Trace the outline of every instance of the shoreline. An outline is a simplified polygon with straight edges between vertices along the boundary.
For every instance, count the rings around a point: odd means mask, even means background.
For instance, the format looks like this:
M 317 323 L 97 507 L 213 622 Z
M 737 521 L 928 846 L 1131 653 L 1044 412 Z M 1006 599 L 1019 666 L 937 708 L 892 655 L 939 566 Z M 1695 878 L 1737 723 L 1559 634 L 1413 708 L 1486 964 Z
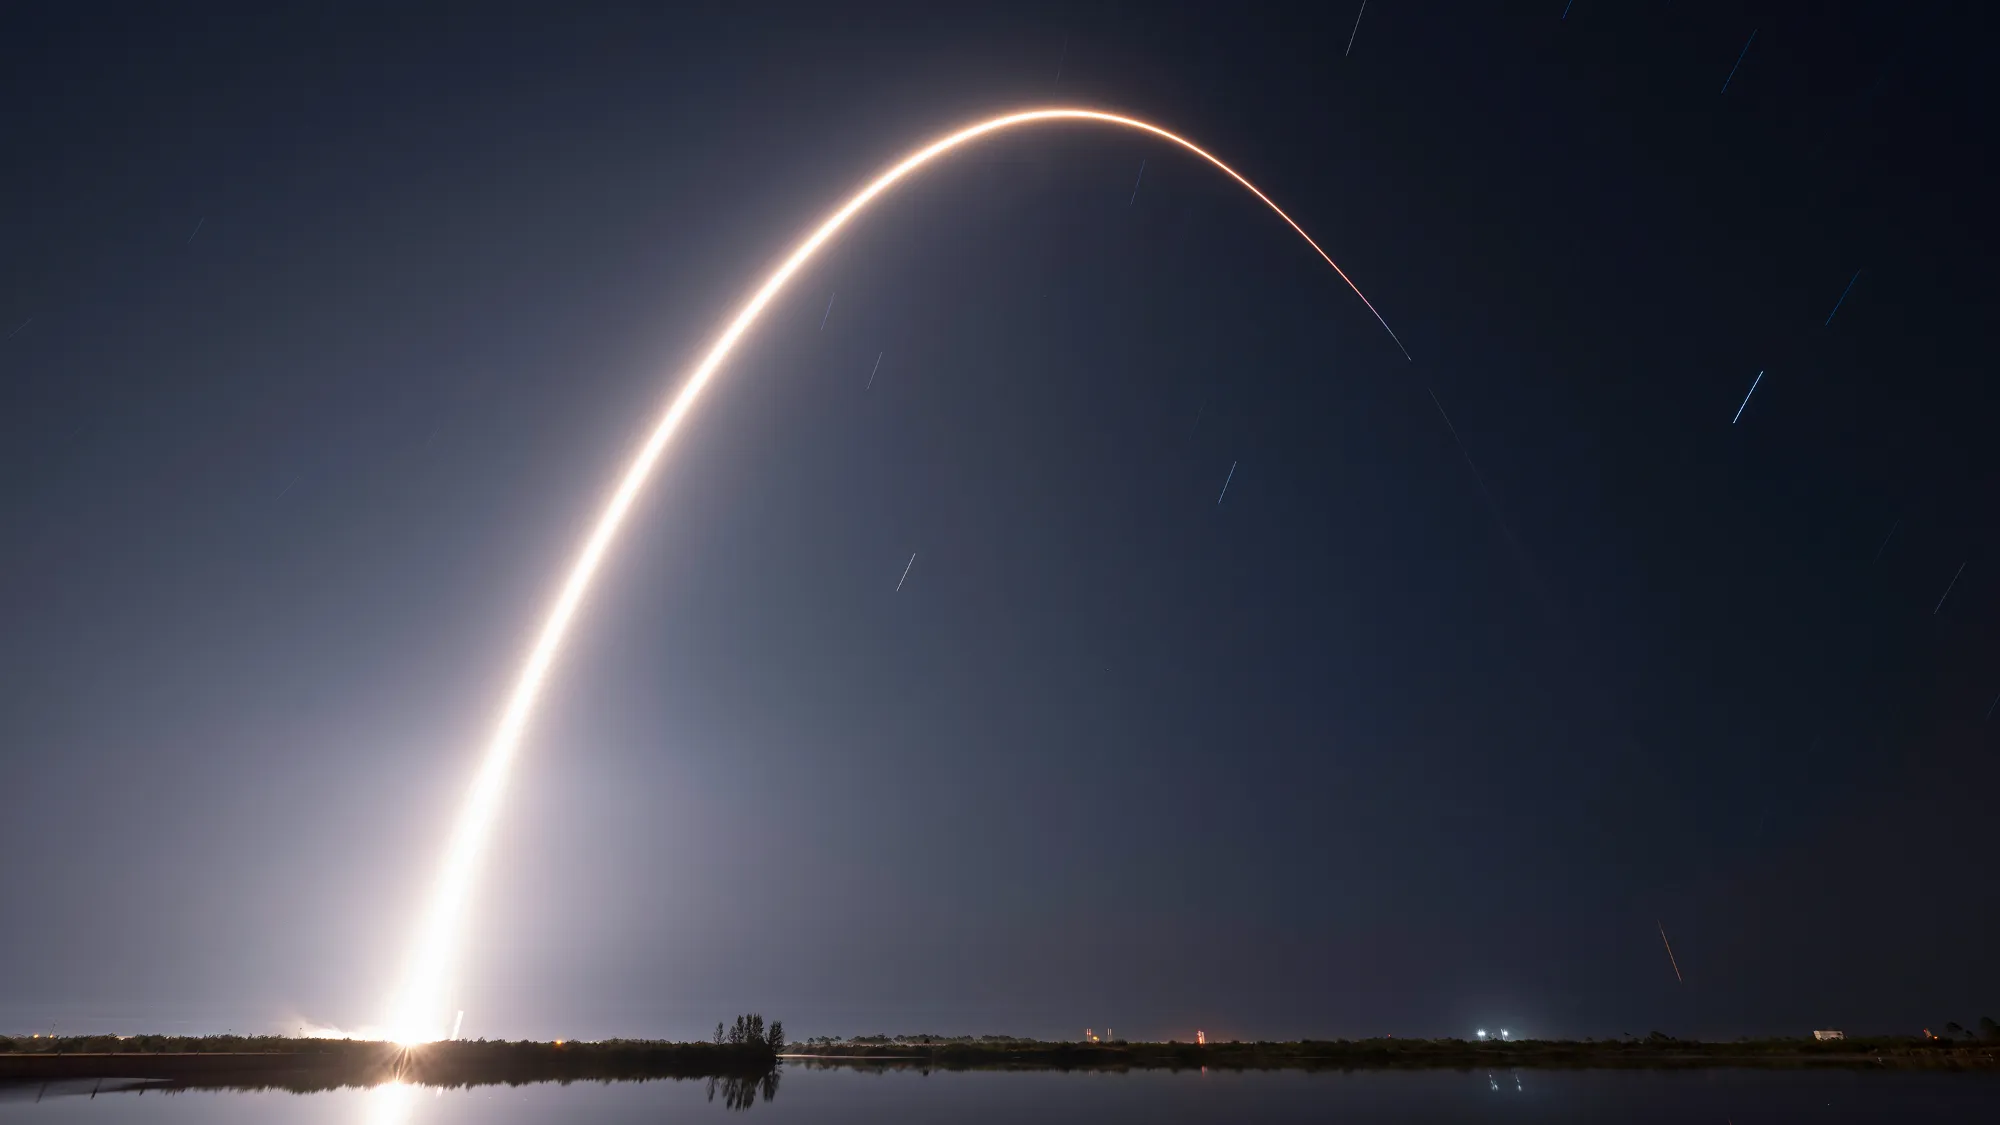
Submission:
M 1722 1043 L 1687 1041 L 1539 1041 L 1381 1040 L 1206 1044 L 1146 1043 L 979 1044 L 969 1043 L 814 1046 L 813 1051 L 780 1055 L 809 1067 L 891 1065 L 949 1070 L 1080 1070 L 1093 1071 L 1220 1069 L 1225 1070 L 1364 1070 L 1515 1068 L 1569 1069 L 1797 1069 L 1813 1068 L 2000 1071 L 2000 1044 L 1937 1045 L 1916 1039 L 1846 1041 L 1839 1045 L 1789 1041 Z
M 1722 1043 L 1672 1040 L 1481 1042 L 1401 1039 L 1206 1044 L 1120 1042 L 1104 1044 L 1013 1041 L 936 1043 L 811 1044 L 803 1051 L 774 1052 L 767 1047 L 629 1040 L 596 1042 L 446 1041 L 405 1048 L 387 1042 L 226 1037 L 198 1040 L 95 1038 L 87 1040 L 1 1041 L 0 1086 L 83 1080 L 132 1080 L 184 1088 L 284 1089 L 301 1092 L 401 1082 L 439 1087 L 560 1082 L 762 1078 L 788 1063 L 803 1069 L 995 1070 L 1068 1072 L 1479 1069 L 1845 1069 L 1992 1072 L 2000 1069 L 2000 1044 L 1874 1038 L 1823 1044 L 1789 1039 Z

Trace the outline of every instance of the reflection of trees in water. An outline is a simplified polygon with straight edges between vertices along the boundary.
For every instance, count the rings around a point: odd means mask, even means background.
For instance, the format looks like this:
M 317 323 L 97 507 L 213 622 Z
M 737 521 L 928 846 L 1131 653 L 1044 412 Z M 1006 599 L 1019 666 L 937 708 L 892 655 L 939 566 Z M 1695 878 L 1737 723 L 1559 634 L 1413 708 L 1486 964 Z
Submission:
M 97 1078 L 93 1079 L 65 1079 L 23 1082 L 0 1080 L 0 1102 L 17 1101 L 39 1102 L 63 1096 L 86 1096 L 92 1099 L 101 1093 L 135 1092 L 142 1095 L 147 1089 L 171 1088 L 172 1084 L 159 1079 L 131 1078 Z
M 731 1076 L 710 1077 L 707 1082 L 707 1099 L 713 1103 L 720 1089 L 725 1106 L 732 1110 L 747 1110 L 757 1103 L 760 1095 L 765 1102 L 774 1101 L 781 1075 L 779 1069 L 774 1068 L 761 1076 Z

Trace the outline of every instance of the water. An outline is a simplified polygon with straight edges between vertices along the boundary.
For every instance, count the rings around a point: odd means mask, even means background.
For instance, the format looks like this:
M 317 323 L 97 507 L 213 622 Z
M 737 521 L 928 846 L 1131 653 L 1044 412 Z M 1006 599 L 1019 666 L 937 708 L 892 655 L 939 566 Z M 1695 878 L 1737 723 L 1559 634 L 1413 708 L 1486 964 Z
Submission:
M 1798 1071 L 1461 1071 L 1180 1073 L 934 1072 L 802 1068 L 786 1065 L 772 1100 L 758 1099 L 745 1115 L 726 1108 L 726 1092 L 699 1080 L 418 1090 L 410 1104 L 409 1125 L 570 1123 L 606 1125 L 736 1121 L 887 1125 L 945 1122 L 990 1125 L 1019 1122 L 1089 1125 L 1271 1122 L 1437 1125 L 1462 1122 L 1672 1123 L 1679 1125 L 1786 1123 L 1866 1123 L 2000 1120 L 2000 1075 L 1908 1072 Z M 12 1090 L 0 1104 L 0 1119 L 56 1122 L 331 1123 L 372 1125 L 383 1100 L 381 1092 L 350 1090 L 305 1095 L 270 1091 L 198 1091 L 101 1094 L 90 1099 L 87 1084 L 80 1093 L 51 1092 L 37 1103 Z

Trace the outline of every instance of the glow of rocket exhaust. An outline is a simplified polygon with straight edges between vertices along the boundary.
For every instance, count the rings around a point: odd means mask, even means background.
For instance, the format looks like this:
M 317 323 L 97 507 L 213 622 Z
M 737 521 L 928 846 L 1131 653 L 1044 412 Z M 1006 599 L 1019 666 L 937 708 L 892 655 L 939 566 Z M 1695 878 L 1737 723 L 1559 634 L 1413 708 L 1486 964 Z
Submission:
M 461 806 L 428 904 L 421 918 L 392 1007 L 391 1036 L 403 1044 L 433 1041 L 444 1037 L 467 907 L 522 737 L 558 652 L 595 577 L 645 483 L 695 403 L 745 333 L 800 270 L 859 213 L 912 172 L 967 143 L 1020 126 L 1067 121 L 1105 124 L 1144 133 L 1179 146 L 1215 167 L 1265 204 L 1343 279 L 1409 360 L 1408 351 L 1355 283 L 1295 221 L 1243 175 L 1191 141 L 1158 126 L 1126 116 L 1082 108 L 1047 108 L 1007 114 L 975 123 L 923 146 L 861 188 L 793 249 L 738 310 L 672 399 L 655 428 L 629 464 L 572 564 L 521 669 Z

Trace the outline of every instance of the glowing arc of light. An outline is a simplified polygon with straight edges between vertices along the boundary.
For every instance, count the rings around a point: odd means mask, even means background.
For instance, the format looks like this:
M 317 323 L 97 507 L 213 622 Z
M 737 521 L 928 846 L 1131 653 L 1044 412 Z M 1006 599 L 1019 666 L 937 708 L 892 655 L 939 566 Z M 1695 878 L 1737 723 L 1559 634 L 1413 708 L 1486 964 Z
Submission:
M 1371 312 L 1408 360 L 1410 356 L 1384 318 L 1341 267 L 1290 216 L 1243 175 L 1192 141 L 1158 126 L 1118 114 L 1079 108 L 1049 108 L 1006 114 L 968 126 L 918 149 L 867 184 L 799 243 L 744 304 L 671 400 L 668 408 L 623 475 L 571 567 L 524 664 L 461 807 L 429 905 L 424 913 L 393 1004 L 392 1035 L 402 1043 L 424 1042 L 441 1038 L 465 909 L 520 741 L 562 642 L 594 578 L 644 484 L 693 405 L 744 334 L 795 274 L 858 213 L 912 172 L 947 152 L 987 135 L 1023 125 L 1059 121 L 1097 122 L 1147 133 L 1195 154 L 1231 178 L 1273 211 L 1333 269 Z

